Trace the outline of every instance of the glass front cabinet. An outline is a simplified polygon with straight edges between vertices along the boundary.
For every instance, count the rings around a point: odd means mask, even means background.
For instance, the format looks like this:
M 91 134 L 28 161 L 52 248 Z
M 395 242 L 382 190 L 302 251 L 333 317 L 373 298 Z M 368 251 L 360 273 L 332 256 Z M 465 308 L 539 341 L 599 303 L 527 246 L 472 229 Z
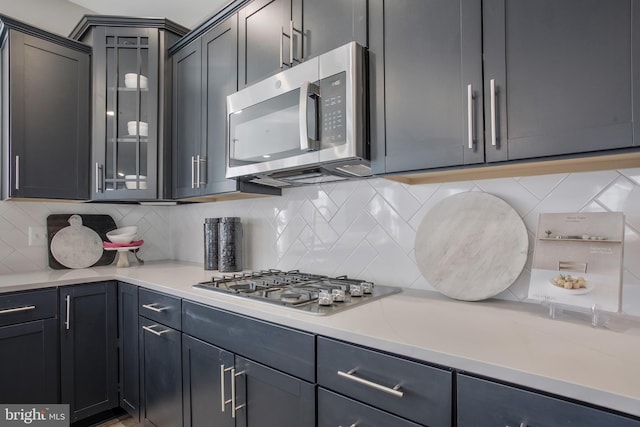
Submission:
M 90 200 L 152 200 L 167 199 L 171 197 L 171 160 L 170 156 L 171 118 L 170 104 L 171 64 L 167 59 L 167 48 L 189 30 L 165 19 L 126 18 L 86 15 L 78 25 L 71 36 L 92 46 L 93 90 L 93 101 L 91 183 Z

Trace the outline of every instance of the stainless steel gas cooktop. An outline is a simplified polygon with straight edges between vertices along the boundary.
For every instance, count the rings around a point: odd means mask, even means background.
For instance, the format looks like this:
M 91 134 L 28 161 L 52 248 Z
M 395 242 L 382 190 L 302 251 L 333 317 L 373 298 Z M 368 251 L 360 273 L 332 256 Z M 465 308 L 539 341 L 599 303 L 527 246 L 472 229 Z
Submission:
M 401 292 L 401 288 L 375 285 L 371 282 L 349 278 L 345 276 L 333 277 L 303 273 L 297 270 L 285 272 L 277 270 L 266 270 L 249 273 L 227 275 L 194 285 L 194 287 L 231 294 L 287 307 L 314 314 L 330 314 L 389 295 Z

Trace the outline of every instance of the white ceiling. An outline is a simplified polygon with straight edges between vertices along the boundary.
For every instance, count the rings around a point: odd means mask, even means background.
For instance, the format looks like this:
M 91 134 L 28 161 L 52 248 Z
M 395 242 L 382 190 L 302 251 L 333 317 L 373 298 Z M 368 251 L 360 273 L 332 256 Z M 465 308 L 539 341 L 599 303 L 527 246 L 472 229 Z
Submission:
M 107 1 L 101 0 L 67 0 L 70 2 L 96 12 L 97 14 L 131 16 L 138 17 L 160 17 L 167 18 L 175 22 L 191 29 L 207 19 L 224 5 L 230 2 L 230 0 L 111 0 Z

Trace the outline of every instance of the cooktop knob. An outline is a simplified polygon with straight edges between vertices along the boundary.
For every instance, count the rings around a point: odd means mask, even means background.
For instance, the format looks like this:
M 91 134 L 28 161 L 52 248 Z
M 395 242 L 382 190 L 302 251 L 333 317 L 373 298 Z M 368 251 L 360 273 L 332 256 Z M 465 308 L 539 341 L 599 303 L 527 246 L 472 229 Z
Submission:
M 374 286 L 374 284 L 370 282 L 361 282 L 362 290 L 363 290 L 363 294 L 371 294 Z
M 352 297 L 362 297 L 364 292 L 362 284 L 352 284 L 351 286 L 350 284 L 349 292 Z
M 332 289 L 332 293 L 333 301 L 336 302 L 343 302 L 345 301 L 346 293 L 344 289 Z
M 328 306 L 332 305 L 333 301 L 333 296 L 331 292 L 327 290 L 320 290 L 318 294 L 318 304 L 322 306 Z

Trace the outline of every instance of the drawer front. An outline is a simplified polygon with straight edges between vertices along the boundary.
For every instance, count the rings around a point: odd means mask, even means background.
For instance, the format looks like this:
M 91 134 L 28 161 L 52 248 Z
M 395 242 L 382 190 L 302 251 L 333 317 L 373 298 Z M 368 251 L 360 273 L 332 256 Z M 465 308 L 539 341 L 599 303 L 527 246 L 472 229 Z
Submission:
M 624 417 L 586 406 L 526 390 L 473 377 L 462 374 L 457 374 L 457 391 L 458 425 L 467 427 L 521 426 L 522 425 L 537 427 L 602 427 L 606 426 L 625 427 L 640 427 L 640 421 Z
M 452 402 L 452 372 L 386 354 L 322 337 L 317 338 L 317 376 L 319 385 L 360 401 L 418 423 L 434 427 L 451 426 Z
M 318 388 L 318 427 L 354 426 L 363 427 L 421 427 L 420 425 L 366 405 L 322 388 Z
M 184 301 L 183 308 L 183 331 L 188 334 L 207 342 L 255 361 L 310 382 L 315 382 L 315 336 L 311 334 L 225 311 L 189 301 Z
M 138 297 L 139 301 L 139 314 L 145 317 L 175 329 L 181 330 L 181 299 L 176 297 L 153 291 L 146 289 L 140 288 Z
M 45 290 L 33 291 L 1 295 L 0 298 L 0 326 L 2 326 L 55 317 L 57 312 L 57 289 L 47 289 Z

